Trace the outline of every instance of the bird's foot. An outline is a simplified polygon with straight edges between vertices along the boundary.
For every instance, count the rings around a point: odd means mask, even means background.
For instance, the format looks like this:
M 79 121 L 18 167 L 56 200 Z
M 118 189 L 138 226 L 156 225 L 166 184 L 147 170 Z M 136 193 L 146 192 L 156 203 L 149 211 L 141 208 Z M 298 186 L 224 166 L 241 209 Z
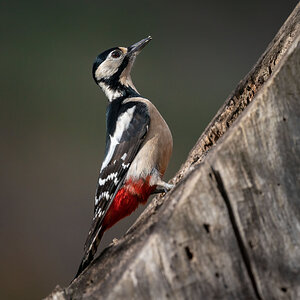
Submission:
M 160 183 L 156 185 L 156 189 L 151 193 L 153 194 L 162 193 L 166 193 L 172 189 L 175 185 L 173 184 L 169 184 L 165 182 L 161 181 Z

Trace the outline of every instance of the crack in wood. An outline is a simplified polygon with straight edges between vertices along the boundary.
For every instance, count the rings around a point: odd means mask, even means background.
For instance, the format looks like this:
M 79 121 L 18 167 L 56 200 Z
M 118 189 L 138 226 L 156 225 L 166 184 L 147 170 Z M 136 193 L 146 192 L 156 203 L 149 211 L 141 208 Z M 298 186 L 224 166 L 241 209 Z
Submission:
M 217 187 L 224 201 L 229 215 L 229 219 L 233 229 L 241 255 L 246 267 L 247 272 L 257 299 L 262 300 L 262 298 L 259 292 L 258 288 L 252 268 L 250 260 L 250 258 L 238 227 L 238 225 L 234 215 L 233 209 L 231 205 L 230 201 L 222 180 L 220 173 L 211 166 L 212 171 L 214 175 L 215 179 L 217 183 Z
M 186 246 L 185 249 L 186 254 L 188 259 L 191 260 L 192 260 L 194 255 L 193 254 L 188 246 Z

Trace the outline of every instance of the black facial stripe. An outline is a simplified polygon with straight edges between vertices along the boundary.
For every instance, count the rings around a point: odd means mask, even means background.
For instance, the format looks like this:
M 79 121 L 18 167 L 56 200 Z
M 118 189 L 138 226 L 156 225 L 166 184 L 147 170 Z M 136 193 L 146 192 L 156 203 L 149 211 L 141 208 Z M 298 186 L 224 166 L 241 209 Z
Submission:
M 111 76 L 112 80 L 119 81 L 120 76 L 121 74 L 127 66 L 129 62 L 129 57 L 126 55 L 123 60 L 120 66 L 119 67 L 117 72 Z
M 97 83 L 103 82 L 104 83 L 108 85 L 111 89 L 116 90 L 117 90 L 120 84 L 119 80 L 121 74 L 127 66 L 129 61 L 129 56 L 128 58 L 126 55 L 121 64 L 118 68 L 118 69 L 111 77 L 107 78 L 102 78 L 99 80 L 95 79 Z
M 95 77 L 95 73 L 97 69 L 102 62 L 106 60 L 107 56 L 114 50 L 120 49 L 117 47 L 113 47 L 115 48 L 111 48 L 103 52 L 97 56 L 93 65 L 92 70 L 92 74 L 95 81 L 97 82 L 97 79 Z

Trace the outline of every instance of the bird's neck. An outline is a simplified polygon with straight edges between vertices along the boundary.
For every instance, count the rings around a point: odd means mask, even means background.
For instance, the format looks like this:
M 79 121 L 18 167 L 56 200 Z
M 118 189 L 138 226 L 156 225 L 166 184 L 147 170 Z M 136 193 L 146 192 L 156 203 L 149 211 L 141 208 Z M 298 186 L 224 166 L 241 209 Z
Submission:
M 129 76 L 125 78 L 121 78 L 116 82 L 109 82 L 103 81 L 99 83 L 99 85 L 105 94 L 109 101 L 110 102 L 120 98 L 125 98 L 132 97 L 140 95 L 139 94 L 137 90 L 133 84 L 130 76 Z

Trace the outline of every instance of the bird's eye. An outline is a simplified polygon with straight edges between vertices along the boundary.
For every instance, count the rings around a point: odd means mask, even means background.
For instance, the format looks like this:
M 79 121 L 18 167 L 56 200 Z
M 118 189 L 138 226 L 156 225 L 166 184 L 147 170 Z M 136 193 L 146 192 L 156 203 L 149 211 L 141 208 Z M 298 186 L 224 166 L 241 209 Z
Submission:
M 112 52 L 111 55 L 112 58 L 119 58 L 121 56 L 121 52 L 117 50 L 116 50 Z

